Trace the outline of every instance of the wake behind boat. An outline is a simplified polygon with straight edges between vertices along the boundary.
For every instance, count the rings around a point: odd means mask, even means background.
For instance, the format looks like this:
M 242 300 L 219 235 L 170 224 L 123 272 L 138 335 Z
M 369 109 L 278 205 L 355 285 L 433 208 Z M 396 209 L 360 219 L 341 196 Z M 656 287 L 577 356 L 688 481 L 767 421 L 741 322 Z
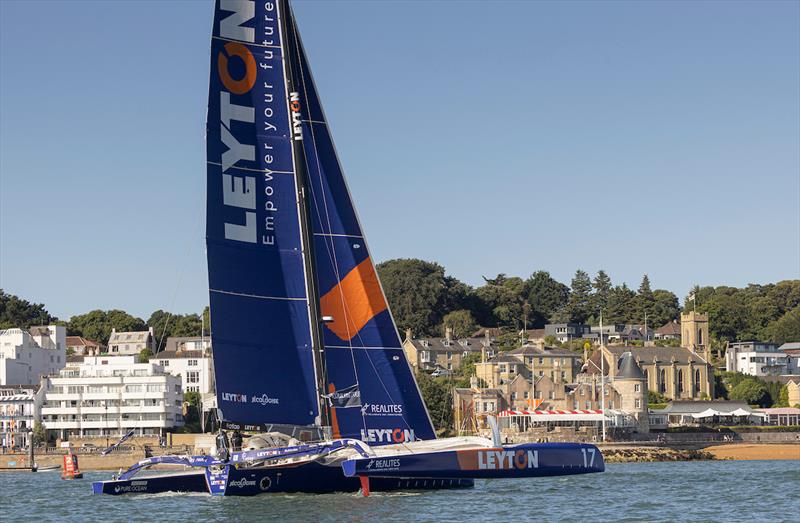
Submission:
M 95 493 L 113 494 L 173 491 L 207 492 L 213 495 L 250 495 L 265 492 L 317 492 L 455 488 L 472 486 L 474 478 L 544 476 L 600 472 L 605 468 L 601 454 L 592 444 L 530 444 L 501 446 L 496 429 L 494 441 L 476 437 L 438 439 L 407 361 L 354 208 L 288 1 L 217 0 L 213 27 L 207 131 L 207 242 L 213 357 L 219 418 L 225 430 L 253 433 L 244 450 L 233 450 L 224 431 L 218 435 L 216 450 L 209 456 L 161 456 L 145 459 L 113 479 L 92 484 Z M 180 470 L 144 476 L 159 465 L 177 466 Z

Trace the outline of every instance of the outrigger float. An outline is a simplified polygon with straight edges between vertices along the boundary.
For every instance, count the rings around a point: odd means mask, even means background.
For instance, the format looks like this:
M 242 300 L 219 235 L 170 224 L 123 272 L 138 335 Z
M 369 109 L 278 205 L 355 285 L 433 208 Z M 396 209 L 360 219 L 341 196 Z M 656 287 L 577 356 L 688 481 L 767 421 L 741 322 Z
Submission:
M 210 90 L 207 117 L 207 245 L 213 357 L 219 419 L 223 430 L 252 433 L 243 450 L 231 449 L 226 433 L 221 429 L 212 455 L 158 456 L 145 459 L 110 480 L 92 483 L 95 494 L 206 492 L 212 495 L 251 495 L 269 492 L 383 491 L 405 489 L 441 489 L 471 487 L 475 478 L 518 478 L 603 472 L 603 457 L 595 445 L 571 443 L 502 445 L 495 424 L 493 440 L 479 437 L 437 438 L 406 358 L 357 216 L 288 0 L 216 0 L 212 37 Z M 173 469 L 155 474 L 159 465 L 169 465 Z

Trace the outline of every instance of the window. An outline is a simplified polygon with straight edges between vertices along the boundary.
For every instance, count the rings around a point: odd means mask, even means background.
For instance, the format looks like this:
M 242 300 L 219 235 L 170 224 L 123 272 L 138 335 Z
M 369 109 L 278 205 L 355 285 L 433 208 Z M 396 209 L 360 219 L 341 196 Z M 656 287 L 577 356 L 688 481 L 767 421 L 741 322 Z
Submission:
M 662 394 L 666 392 L 666 373 L 664 369 L 661 369 L 659 373 L 659 387 L 660 391 Z
M 677 379 L 677 384 L 678 392 L 680 393 L 684 392 L 684 374 L 683 370 L 679 370 L 678 372 Z
M 161 360 L 160 363 L 163 367 L 168 367 L 169 365 L 169 360 Z
M 524 399 L 529 399 L 530 393 L 529 395 L 529 391 L 525 391 L 523 395 Z
M 696 369 L 694 373 L 694 386 L 695 392 L 700 392 L 701 388 L 701 382 L 700 384 L 701 379 L 700 370 Z
M 635 408 L 641 408 L 641 401 L 638 397 L 635 401 Z
M 634 391 L 636 392 L 640 392 L 641 390 L 641 385 L 637 383 L 637 384 L 634 385 Z
M 517 393 L 516 392 L 512 392 L 511 395 L 511 399 L 512 401 L 516 401 L 517 397 Z
M 555 394 L 554 396 L 554 391 L 550 391 L 548 395 L 548 398 L 552 400 L 553 398 L 554 400 Z
M 591 408 L 591 402 L 587 400 L 586 402 L 585 400 L 585 408 L 586 410 L 590 410 Z
M 198 360 L 194 359 L 195 360 L 192 359 L 188 360 L 188 366 L 198 366 Z
M 612 400 L 608 402 L 608 407 L 609 409 L 613 409 L 614 408 L 614 404 L 613 400 Z

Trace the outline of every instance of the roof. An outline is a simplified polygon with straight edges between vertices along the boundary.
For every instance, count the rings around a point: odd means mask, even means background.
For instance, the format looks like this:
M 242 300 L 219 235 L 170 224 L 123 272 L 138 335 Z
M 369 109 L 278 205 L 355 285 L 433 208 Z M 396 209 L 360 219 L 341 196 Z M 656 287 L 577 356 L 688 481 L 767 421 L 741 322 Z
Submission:
M 487 332 L 491 338 L 496 338 L 502 334 L 502 332 L 500 328 L 481 327 L 476 331 L 472 334 L 472 338 L 485 337 Z
M 615 346 L 611 345 L 604 348 L 610 352 L 617 358 L 626 352 L 632 352 L 637 361 L 644 363 L 651 363 L 655 360 L 661 363 L 670 363 L 674 357 L 677 363 L 687 363 L 691 362 L 699 364 L 706 364 L 707 362 L 698 354 L 685 347 L 668 347 L 648 346 L 642 347 L 620 346 Z
M 509 351 L 509 354 L 530 356 L 551 357 L 570 357 L 579 358 L 582 357 L 578 354 L 568 350 L 552 347 L 546 347 L 542 349 L 536 346 L 526 345 L 525 346 Z
M 667 405 L 664 409 L 653 411 L 657 413 L 668 414 L 686 414 L 699 413 L 711 409 L 723 412 L 731 412 L 741 408 L 742 409 L 752 413 L 756 412 L 744 402 L 740 401 L 707 400 L 695 401 L 688 401 L 681 400 L 677 401 L 673 401 Z
M 70 355 L 66 357 L 66 362 L 69 363 L 81 363 L 85 360 L 83 355 Z
M 66 346 L 69 347 L 83 346 L 94 347 L 102 347 L 103 345 L 99 342 L 84 338 L 80 336 L 66 336 Z
M 778 350 L 783 351 L 800 351 L 800 342 L 788 342 L 781 345 L 778 349 Z
M 433 351 L 447 351 L 454 352 L 473 351 L 477 352 L 481 351 L 485 344 L 485 338 L 472 338 L 456 339 L 452 340 L 448 343 L 446 338 L 421 338 L 409 340 L 418 350 Z
M 114 343 L 143 343 L 147 341 L 150 334 L 149 329 L 144 331 L 116 332 L 112 332 L 109 339 L 109 344 Z
M 645 380 L 646 378 L 631 352 L 625 352 L 618 361 L 617 366 L 617 373 L 615 377 L 616 380 L 624 379 Z
M 675 321 L 666 324 L 662 326 L 655 331 L 655 334 L 666 335 L 681 335 L 681 330 L 680 325 Z
M 500 353 L 494 357 L 489 360 L 490 363 L 507 363 L 522 364 L 522 361 L 518 358 L 514 356 L 507 353 Z
M 188 351 L 181 351 L 177 352 L 173 351 L 161 351 L 155 355 L 151 356 L 151 360 L 176 359 L 183 359 L 194 358 L 192 359 L 202 358 L 206 357 L 205 352 L 198 350 L 192 350 Z

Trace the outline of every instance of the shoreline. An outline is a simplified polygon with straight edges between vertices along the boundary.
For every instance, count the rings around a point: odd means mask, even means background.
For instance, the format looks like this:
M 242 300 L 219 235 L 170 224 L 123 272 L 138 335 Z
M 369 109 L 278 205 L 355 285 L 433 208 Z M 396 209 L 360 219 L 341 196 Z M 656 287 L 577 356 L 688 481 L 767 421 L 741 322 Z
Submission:
M 800 460 L 800 443 L 731 443 L 697 448 L 686 448 L 625 445 L 599 445 L 607 464 L 650 462 L 673 462 L 707 460 L 730 460 L 737 461 L 760 460 Z M 118 454 L 105 457 L 97 455 L 79 455 L 79 467 L 82 472 L 105 471 L 116 471 L 124 469 L 140 460 L 143 456 L 135 454 Z M 11 472 L 30 471 L 25 466 L 27 462 L 27 455 L 7 455 L 0 455 L 0 472 Z M 62 455 L 36 455 L 36 461 L 40 468 L 61 465 Z M 170 467 L 180 470 L 180 466 Z M 164 469 L 170 466 L 160 467 Z

